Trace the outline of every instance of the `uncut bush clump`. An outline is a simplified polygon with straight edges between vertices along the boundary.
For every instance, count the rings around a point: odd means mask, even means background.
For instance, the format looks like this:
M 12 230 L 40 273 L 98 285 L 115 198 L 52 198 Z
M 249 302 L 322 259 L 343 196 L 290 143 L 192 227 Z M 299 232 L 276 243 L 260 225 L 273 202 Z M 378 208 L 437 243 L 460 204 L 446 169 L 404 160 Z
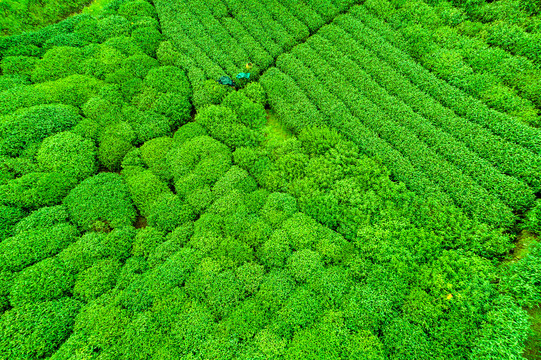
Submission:
M 245 0 L 112 0 L 97 13 L 68 16 L 59 2 L 43 2 L 27 14 L 7 17 L 0 40 L 0 359 L 190 359 L 194 360 L 275 359 L 374 360 L 399 359 L 535 359 L 541 348 L 534 315 L 541 301 L 541 255 L 538 237 L 541 232 L 540 52 L 541 22 L 535 2 L 518 0 L 480 1 L 384 0 Z M 217 83 L 222 75 L 236 81 L 234 88 Z M 236 79 L 239 72 L 250 72 L 250 79 Z M 53 7 L 56 15 L 42 15 Z

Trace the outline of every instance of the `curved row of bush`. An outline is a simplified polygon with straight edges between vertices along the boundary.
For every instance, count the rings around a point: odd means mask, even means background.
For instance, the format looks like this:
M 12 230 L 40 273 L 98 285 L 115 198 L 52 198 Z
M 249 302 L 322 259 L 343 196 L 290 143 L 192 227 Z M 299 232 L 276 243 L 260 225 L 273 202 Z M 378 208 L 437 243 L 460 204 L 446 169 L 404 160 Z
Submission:
M 293 49 L 293 53 L 299 58 L 321 79 L 331 79 L 330 74 L 335 72 L 337 77 L 328 82 L 327 86 L 334 82 L 340 88 L 358 92 L 383 110 L 394 122 L 399 124 L 415 135 L 477 182 L 491 193 L 495 194 L 506 204 L 512 208 L 520 210 L 528 209 L 532 204 L 535 198 L 531 189 L 519 180 L 505 175 L 496 170 L 491 164 L 468 149 L 465 145 L 437 127 L 415 112 L 403 102 L 390 95 L 359 66 L 331 42 L 315 34 L 305 45 L 300 45 Z M 345 91 L 337 94 L 346 104 L 348 100 L 344 97 Z M 344 36 L 338 29 L 333 28 L 337 36 Z
M 483 23 L 474 21 L 466 22 L 457 27 L 460 32 L 469 36 L 484 39 L 489 45 L 499 47 L 514 54 L 526 57 L 536 64 L 541 64 L 541 33 L 533 33 L 528 31 L 518 24 L 514 24 L 507 20 L 499 19 L 496 21 Z M 540 5 L 532 5 L 539 7 Z
M 386 41 L 378 32 L 369 28 L 362 20 L 356 18 L 356 11 L 362 12 L 361 7 L 353 7 L 350 15 L 338 17 L 335 22 L 350 31 L 357 41 L 378 55 L 382 59 L 395 66 L 415 84 L 446 106 L 461 116 L 490 130 L 508 141 L 516 143 L 538 154 L 541 153 L 541 133 L 539 129 L 530 127 L 511 117 L 491 109 L 484 104 L 435 76 L 418 64 L 409 56 Z M 371 25 L 377 24 L 382 27 L 386 26 L 382 21 L 372 18 Z
M 364 11 L 369 10 L 372 14 L 386 21 L 397 32 L 380 32 L 381 35 L 395 46 L 408 53 L 426 68 L 430 70 L 440 78 L 482 101 L 490 107 L 515 117 L 530 125 L 539 126 L 541 121 L 539 117 L 539 111 L 532 102 L 519 96 L 512 87 L 508 87 L 498 78 L 493 74 L 482 71 L 475 71 L 462 57 L 460 52 L 442 47 L 437 41 L 437 36 L 425 26 L 422 19 L 418 20 L 418 13 L 423 13 L 424 9 L 412 8 L 414 4 L 408 4 L 396 10 L 387 11 L 379 11 L 382 5 L 368 2 L 360 9 Z M 370 24 L 369 17 L 363 16 L 364 21 Z
M 458 116 L 421 90 L 406 77 L 391 66 L 358 44 L 356 40 L 341 29 L 323 28 L 319 34 L 335 43 L 340 44 L 340 48 L 368 73 L 383 87 L 391 94 L 399 99 L 428 120 L 468 146 L 471 150 L 490 162 L 503 173 L 511 175 L 529 184 L 535 189 L 539 188 L 540 183 L 535 170 L 539 158 L 516 145 L 508 142 L 496 136 L 489 131 Z M 517 157 L 523 160 L 519 162 L 514 161 Z
M 452 111 L 443 107 L 420 90 L 425 90 L 430 95 L 439 94 L 445 96 L 436 85 L 444 87 L 449 85 L 430 82 L 420 82 L 419 76 L 420 72 L 427 71 L 422 68 L 409 79 L 404 74 L 405 70 L 409 73 L 414 71 L 405 66 L 399 67 L 397 58 L 392 54 L 386 53 L 384 58 L 394 69 L 391 74 L 398 70 L 402 73 L 402 77 L 397 77 L 400 85 L 399 90 L 390 91 L 400 97 L 415 109 L 435 123 L 445 129 L 451 134 L 467 144 L 470 148 L 491 162 L 505 173 L 517 177 L 530 185 L 536 190 L 539 186 L 539 180 L 536 175 L 540 160 L 539 156 L 518 145 L 495 136 L 488 130 L 474 123 L 467 121 L 473 114 L 465 119 L 457 116 Z M 344 17 L 344 18 L 337 20 L 337 25 L 346 30 L 358 41 L 356 33 L 362 28 L 362 24 L 355 23 L 355 21 Z M 383 74 L 372 66 L 370 72 L 382 79 Z M 363 60 L 363 56 L 359 56 L 359 52 L 355 47 L 347 50 L 353 54 Z M 378 56 L 381 52 L 379 48 L 367 46 L 369 50 Z M 387 84 L 386 87 L 396 87 L 395 81 L 378 80 Z M 525 160 L 518 162 L 514 161 L 517 156 Z M 423 103 L 415 97 L 423 96 Z M 426 107 L 425 100 L 430 104 L 435 106 Z M 417 66 L 412 61 L 407 65 Z M 372 34 L 373 39 L 377 38 L 377 34 Z M 367 53 L 361 47 L 361 53 Z M 383 67 L 388 65 L 381 63 Z M 411 80 L 414 86 L 410 85 Z M 371 55 L 372 60 L 375 55 Z
M 537 66 L 529 60 L 520 56 L 514 56 L 502 49 L 491 46 L 481 39 L 469 37 L 460 33 L 456 28 L 457 24 L 463 22 L 464 18 L 457 9 L 450 10 L 451 15 L 444 16 L 433 7 L 429 7 L 423 2 L 421 3 L 412 3 L 407 9 L 414 22 L 419 23 L 432 31 L 430 39 L 447 49 L 458 52 L 464 61 L 476 71 L 487 73 L 497 77 L 509 87 L 517 90 L 521 96 L 533 102 L 537 107 L 541 109 L 541 72 Z M 388 6 L 378 7 L 371 1 L 364 4 L 380 16 L 396 25 L 403 17 L 389 18 L 388 14 L 393 11 Z M 400 9 L 397 3 L 395 8 Z

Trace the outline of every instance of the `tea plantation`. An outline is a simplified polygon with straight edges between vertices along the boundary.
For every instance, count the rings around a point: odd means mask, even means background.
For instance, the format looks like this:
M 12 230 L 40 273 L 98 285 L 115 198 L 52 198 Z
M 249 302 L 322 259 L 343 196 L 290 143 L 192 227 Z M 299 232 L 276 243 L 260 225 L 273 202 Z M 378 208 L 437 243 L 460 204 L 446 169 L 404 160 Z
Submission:
M 103 360 L 185 359 L 190 360 L 435 360 L 536 360 L 541 359 L 541 115 L 541 7 L 536 0 L 104 0 L 99 11 L 74 14 L 89 2 L 0 0 L 3 36 L 0 45 L 0 359 Z

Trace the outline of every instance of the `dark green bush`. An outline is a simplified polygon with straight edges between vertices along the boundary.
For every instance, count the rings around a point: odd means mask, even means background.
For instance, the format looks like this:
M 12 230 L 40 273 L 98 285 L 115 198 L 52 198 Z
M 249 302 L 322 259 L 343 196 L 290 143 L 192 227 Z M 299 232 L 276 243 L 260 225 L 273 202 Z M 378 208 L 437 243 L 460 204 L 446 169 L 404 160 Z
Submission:
M 264 89 L 259 82 L 252 82 L 247 85 L 247 86 L 240 90 L 244 94 L 253 102 L 260 105 L 265 106 L 267 105 L 267 98 L 266 93 Z
M 141 159 L 150 170 L 157 176 L 164 181 L 168 181 L 172 179 L 172 175 L 166 160 L 166 157 L 171 148 L 173 143 L 173 139 L 169 137 L 159 137 L 145 142 L 141 148 Z
M 150 254 L 148 258 L 148 264 L 150 268 L 154 268 L 162 264 L 173 255 L 181 250 L 185 246 L 189 239 L 193 234 L 193 223 L 187 223 L 187 224 L 177 228 L 166 236 L 166 241 L 156 246 Z
M 122 160 L 127 153 L 133 148 L 132 144 L 134 144 L 137 136 L 131 125 L 123 121 L 111 123 L 101 132 L 98 153 L 98 158 L 105 167 L 113 171 L 119 170 Z
M 240 122 L 251 129 L 259 129 L 267 123 L 267 114 L 263 104 L 252 101 L 244 92 L 239 91 L 233 92 L 227 95 L 221 105 L 231 108 L 237 115 Z
M 107 39 L 103 44 L 104 45 L 115 49 L 119 51 L 124 55 L 128 57 L 135 55 L 141 55 L 142 51 L 138 45 L 132 37 L 120 36 L 122 37 L 115 37 Z
M 541 244 L 537 241 L 528 247 L 528 252 L 524 258 L 519 261 L 503 265 L 503 275 L 499 285 L 501 290 L 514 296 L 515 300 L 520 306 L 533 307 L 537 306 L 541 301 Z
M 32 264 L 56 254 L 76 240 L 77 230 L 74 226 L 64 223 L 48 228 L 42 228 L 38 227 L 34 229 L 22 232 L 0 243 L 0 271 L 19 271 Z
M 4 75 L 0 77 L 0 92 L 3 92 L 7 90 L 22 86 L 23 85 L 29 85 L 30 83 L 29 77 L 24 75 Z
M 41 168 L 45 171 L 59 172 L 63 173 L 80 181 L 94 174 L 96 170 L 96 148 L 92 141 L 70 132 L 62 132 L 45 139 L 39 149 L 36 158 Z
M 60 103 L 80 107 L 91 98 L 97 95 L 100 89 L 104 85 L 101 81 L 93 77 L 85 75 L 80 75 L 76 74 L 54 81 L 46 82 L 34 85 L 30 94 L 24 96 L 31 97 L 41 96 L 44 99 L 37 103 Z
M 210 187 L 231 167 L 231 155 L 229 149 L 223 144 L 207 136 L 202 136 L 188 140 L 181 146 L 170 151 L 167 157 L 175 182 L 175 186 L 178 194 L 187 198 L 192 206 L 201 206 L 207 201 L 209 196 L 212 198 Z
M 75 107 L 65 105 L 56 104 L 52 105 L 42 105 L 20 110 L 0 124 L 0 154 L 15 156 L 19 155 L 28 145 L 37 143 L 49 136 L 68 129 L 77 124 L 81 118 L 78 111 Z
M 208 133 L 204 127 L 198 123 L 193 122 L 189 122 L 178 129 L 175 133 L 173 139 L 173 146 L 180 146 L 184 144 L 188 140 L 196 137 L 208 135 Z
M 101 44 L 96 52 L 93 54 L 92 58 L 86 60 L 83 66 L 85 75 L 90 75 L 99 79 L 105 80 L 109 74 L 113 73 L 118 70 L 123 62 L 127 57 L 119 50 L 113 47 Z
M 76 33 L 68 33 L 66 34 L 60 34 L 51 38 L 44 42 L 43 47 L 45 49 L 50 49 L 54 47 L 66 46 L 77 47 L 81 48 L 88 45 L 90 42 L 87 38 Z
M 14 225 L 20 220 L 24 217 L 25 213 L 20 208 L 13 206 L 6 206 L 0 205 L 0 242 L 9 237 L 13 235 L 14 231 L 13 230 Z
M 14 275 L 11 271 L 0 271 L 0 313 L 4 313 L 10 306 L 9 297 L 9 293 L 11 288 L 12 282 Z
M 64 174 L 55 172 L 48 173 L 42 172 L 34 172 L 10 181 L 6 185 L 0 186 L 0 203 L 17 206 L 24 208 L 36 209 L 43 206 L 49 206 L 59 204 L 74 186 L 76 182 L 74 179 Z
M 152 57 L 156 57 L 156 52 L 158 48 L 160 43 L 163 39 L 163 36 L 160 31 L 153 27 L 142 27 L 136 29 L 132 32 L 132 36 L 144 53 Z
M 236 166 L 232 166 L 215 184 L 212 189 L 216 196 L 220 197 L 230 192 L 235 190 L 243 192 L 247 194 L 252 192 L 257 189 L 257 184 L 255 180 L 249 175 L 247 171 Z
M 121 162 L 124 157 L 129 151 L 133 149 L 133 145 L 129 142 L 124 139 L 118 137 L 112 136 L 103 137 L 100 143 L 99 147 L 98 156 L 100 163 L 108 169 L 112 171 L 116 171 L 120 169 Z
M 195 120 L 208 130 L 213 137 L 232 148 L 244 146 L 257 146 L 262 139 L 262 133 L 246 126 L 242 121 L 258 120 L 252 118 L 248 119 L 240 119 L 234 111 L 228 107 L 211 105 L 200 110 L 196 116 Z
M 174 66 L 159 66 L 151 69 L 145 78 L 144 84 L 162 93 L 173 92 L 178 94 L 183 97 L 189 97 L 191 94 L 191 86 L 183 70 Z
M 144 79 L 152 68 L 159 66 L 159 62 L 152 57 L 144 54 L 138 55 L 133 55 L 127 58 L 123 63 L 123 67 L 128 71 L 131 76 L 135 76 L 139 78 Z
M 135 238 L 133 249 L 133 256 L 148 258 L 157 246 L 165 241 L 164 233 L 157 229 L 152 227 L 146 227 L 145 229 L 140 229 Z
M 148 216 L 148 224 L 163 232 L 167 233 L 172 231 L 178 227 L 195 220 L 195 214 L 191 206 L 181 200 L 179 196 L 169 193 L 165 193 L 157 199 Z
M 541 5 L 538 1 L 534 0 L 519 0 L 520 6 L 526 11 L 533 15 L 538 14 L 541 12 Z
M 66 223 L 69 221 L 69 216 L 66 208 L 62 204 L 57 206 L 49 207 L 44 207 L 31 213 L 30 215 L 18 222 L 14 229 L 15 234 L 19 234 L 36 229 L 42 229 L 51 228 L 58 225 Z
M 101 260 L 96 262 L 93 266 L 78 274 L 73 291 L 76 298 L 88 302 L 97 298 L 107 291 L 114 287 L 115 284 L 122 265 L 118 260 Z
M 143 16 L 147 16 L 157 18 L 157 14 L 155 8 L 151 4 L 146 1 L 142 0 L 136 0 L 132 1 L 129 1 L 120 6 L 118 10 L 118 14 L 128 19 L 132 20 L 137 17 Z
M 277 228 L 281 226 L 283 222 L 292 216 L 297 212 L 297 202 L 295 198 L 288 194 L 282 193 L 273 193 L 269 195 L 264 206 L 261 211 L 261 216 L 273 226 Z
M 75 26 L 74 30 L 74 34 L 76 34 L 82 39 L 89 42 L 94 43 L 100 43 L 105 40 L 102 33 L 98 30 L 98 20 L 94 18 L 89 18 L 80 22 Z
M 538 234 L 541 234 L 541 201 L 538 200 L 533 208 L 528 212 L 527 217 L 526 227 L 531 231 L 532 231 Z
M 171 119 L 163 115 L 153 111 L 139 111 L 135 109 L 135 111 L 128 115 L 128 120 L 135 130 L 137 134 L 138 142 L 142 143 L 155 138 L 171 135 L 171 131 L 174 124 Z
M 130 225 L 135 221 L 136 213 L 129 195 L 129 189 L 122 179 L 120 175 L 112 173 L 101 173 L 85 180 L 69 193 L 64 200 L 64 202 L 68 209 L 71 219 L 79 226 L 86 230 L 90 230 L 101 223 L 104 223 L 113 228 Z
M 233 91 L 231 87 L 219 84 L 216 80 L 205 80 L 198 88 L 194 89 L 193 102 L 194 106 L 198 109 L 210 105 L 217 105 L 221 103 L 221 102 L 228 93 Z
M 98 261 L 107 257 L 108 250 L 105 247 L 107 235 L 106 233 L 98 232 L 88 232 L 76 240 L 58 254 L 58 258 L 64 263 L 67 268 L 72 274 L 76 274 L 90 267 Z
M 149 170 L 145 170 L 126 176 L 125 180 L 128 186 L 133 201 L 140 212 L 144 216 L 148 216 L 157 200 L 162 196 L 160 195 L 171 193 L 171 191 L 166 183 L 160 179 Z
M 106 39 L 121 36 L 130 36 L 130 24 L 128 20 L 124 17 L 115 15 L 110 15 L 112 16 L 105 17 L 99 20 L 97 25 L 98 29 L 98 33 L 101 38 Z
M 50 356 L 70 335 L 77 315 L 81 306 L 79 302 L 69 298 L 35 304 L 30 304 L 10 310 L 3 315 L 0 320 L 0 357 L 7 359 L 38 359 Z
M 31 76 L 33 71 L 35 67 L 38 62 L 38 59 L 34 57 L 22 56 L 10 56 L 2 58 L 0 65 L 3 75 L 22 75 Z
M 191 113 L 192 107 L 187 97 L 185 97 L 173 92 L 164 93 L 158 92 L 152 88 L 146 88 L 139 94 L 132 98 L 132 102 L 137 105 L 140 110 L 149 110 L 152 112 L 161 114 L 165 116 L 169 119 L 169 123 L 171 127 L 176 127 L 184 124 L 191 119 Z
M 10 302 L 13 307 L 19 307 L 28 304 L 33 304 L 58 299 L 70 295 L 74 284 L 74 278 L 64 263 L 56 257 L 51 257 L 26 268 L 16 275 L 13 281 L 10 293 Z

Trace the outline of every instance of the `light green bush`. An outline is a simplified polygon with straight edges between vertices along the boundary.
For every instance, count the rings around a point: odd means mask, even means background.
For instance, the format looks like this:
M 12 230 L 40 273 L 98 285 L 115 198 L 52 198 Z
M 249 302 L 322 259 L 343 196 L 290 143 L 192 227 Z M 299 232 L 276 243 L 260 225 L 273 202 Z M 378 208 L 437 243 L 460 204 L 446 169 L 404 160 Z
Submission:
M 92 141 L 70 132 L 62 132 L 45 139 L 39 149 L 36 158 L 41 168 L 46 171 L 58 172 L 63 173 L 78 180 L 82 180 L 94 174 L 96 170 L 96 148 Z

